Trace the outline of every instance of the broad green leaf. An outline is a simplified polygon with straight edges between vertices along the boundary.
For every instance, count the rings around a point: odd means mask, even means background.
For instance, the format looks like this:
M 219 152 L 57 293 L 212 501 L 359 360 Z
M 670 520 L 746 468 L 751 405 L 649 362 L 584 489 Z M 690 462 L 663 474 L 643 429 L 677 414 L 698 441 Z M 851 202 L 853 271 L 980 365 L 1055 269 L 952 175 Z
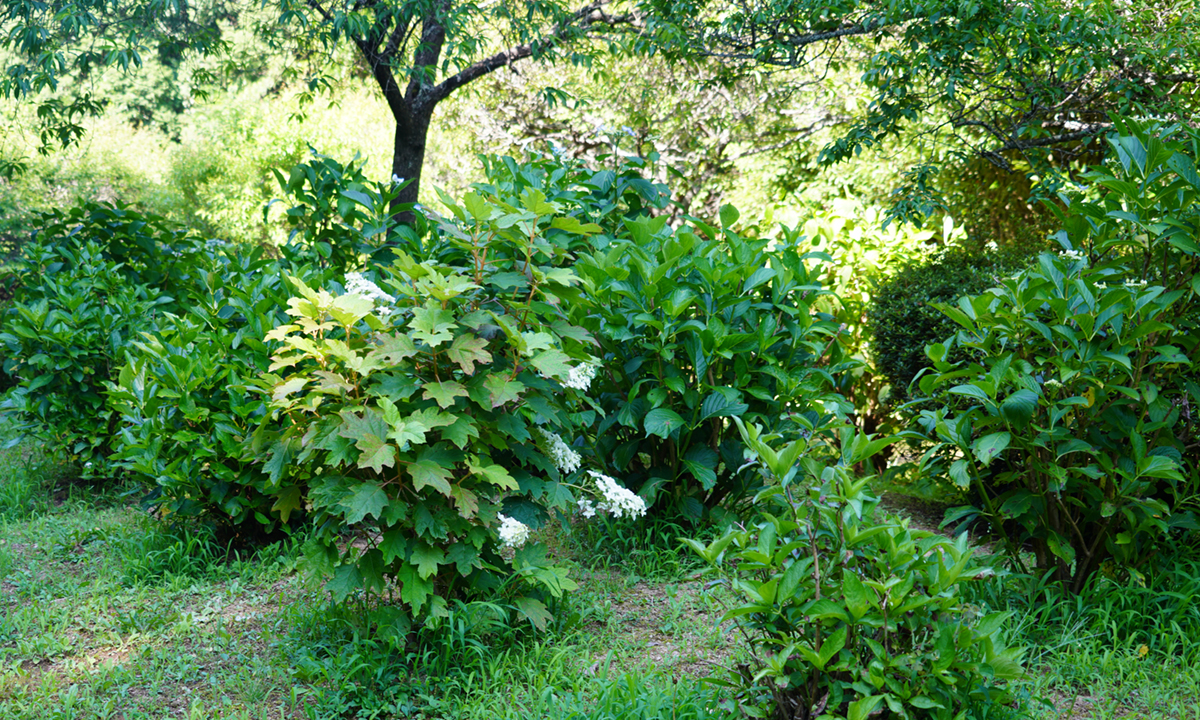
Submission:
M 549 622 L 553 620 L 552 616 L 541 601 L 525 596 L 521 596 L 512 601 L 520 613 L 539 631 L 544 631 L 547 627 Z
M 406 467 L 413 480 L 415 490 L 419 491 L 427 486 L 432 487 L 443 495 L 449 497 L 451 493 L 451 487 L 448 481 L 452 476 L 451 471 L 428 459 L 424 459 L 411 463 Z
M 961 488 L 965 488 L 969 487 L 971 483 L 971 479 L 969 471 L 970 463 L 968 459 L 964 458 L 959 458 L 952 463 L 949 469 L 949 474 L 955 485 Z
M 436 574 L 439 565 L 445 561 L 445 554 L 442 549 L 432 547 L 424 543 L 417 543 L 413 549 L 408 561 L 416 566 L 419 578 L 426 579 Z
M 493 464 L 482 465 L 473 457 L 467 460 L 468 469 L 472 474 L 480 476 L 486 481 L 503 489 L 518 490 L 518 485 L 515 479 L 503 467 Z
M 525 387 L 522 383 L 516 380 L 509 380 L 500 374 L 491 374 L 485 379 L 484 386 L 488 394 L 488 399 L 493 409 L 508 403 L 518 400 Z
M 1032 390 L 1022 389 L 1008 396 L 1001 405 L 1001 412 L 1007 421 L 1017 429 L 1022 429 L 1029 424 L 1038 405 L 1038 396 Z
M 472 438 L 477 438 L 480 436 L 479 431 L 473 419 L 467 415 L 460 415 L 454 423 L 444 428 L 441 432 L 443 438 L 453 443 L 460 449 L 464 449 Z
M 409 324 L 414 338 L 423 341 L 431 347 L 435 347 L 454 338 L 453 330 L 458 327 L 453 314 L 450 310 L 444 309 L 435 301 L 429 300 L 424 307 L 413 309 L 413 316 Z
M 458 509 L 459 514 L 464 518 L 469 519 L 478 514 L 478 499 L 476 495 L 468 489 L 456 485 L 451 487 L 451 495 Z
M 854 573 L 846 571 L 843 581 L 843 589 L 846 598 L 847 606 L 855 622 L 862 618 L 871 605 L 871 591 L 866 588 Z
M 440 407 L 444 409 L 454 404 L 456 397 L 469 397 L 464 385 L 454 381 L 443 381 L 441 382 L 427 382 L 423 387 L 423 398 L 435 400 Z
M 303 502 L 301 490 L 299 486 L 291 486 L 284 489 L 278 496 L 271 508 L 272 512 L 277 512 L 282 522 L 286 524 L 288 522 L 291 512 L 298 509 L 303 506 Z
M 276 386 L 272 395 L 272 400 L 277 402 L 302 389 L 307 385 L 308 379 L 304 377 L 295 377 Z
M 345 509 L 344 519 L 346 523 L 351 524 L 361 522 L 366 516 L 380 517 L 389 500 L 386 494 L 379 485 L 369 482 L 363 482 L 351 488 L 351 494 L 344 499 L 339 505 Z
M 458 364 L 466 375 L 474 374 L 474 365 L 491 363 L 492 357 L 486 349 L 487 342 L 482 338 L 468 334 L 464 334 L 456 336 L 447 354 L 451 361 Z
M 826 638 L 819 649 L 818 656 L 820 660 L 820 668 L 823 669 L 845 646 L 847 638 L 847 626 L 843 625 Z
M 1009 446 L 1012 435 L 1006 431 L 993 433 L 980 438 L 973 446 L 973 452 L 980 463 L 987 465 Z
M 675 412 L 666 408 L 656 408 L 647 414 L 644 421 L 644 425 L 647 436 L 656 435 L 666 439 L 673 431 L 685 425 L 683 419 Z
M 406 334 L 390 334 L 382 338 L 368 356 L 368 358 L 374 357 L 391 365 L 399 365 L 405 360 L 417 354 L 417 349 L 411 337 Z

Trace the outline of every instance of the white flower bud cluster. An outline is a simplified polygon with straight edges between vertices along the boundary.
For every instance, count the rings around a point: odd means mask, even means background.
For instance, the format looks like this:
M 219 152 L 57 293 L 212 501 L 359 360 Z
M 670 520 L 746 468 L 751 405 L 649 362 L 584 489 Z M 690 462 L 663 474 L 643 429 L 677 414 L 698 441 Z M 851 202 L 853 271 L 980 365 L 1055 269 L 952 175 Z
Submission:
M 1065 260 L 1073 262 L 1085 260 L 1086 256 L 1083 252 L 1075 250 L 1067 250 L 1062 253 L 1062 256 Z
M 592 517 L 598 513 L 610 514 L 616 518 L 645 516 L 647 509 L 645 501 L 633 492 L 620 485 L 612 478 L 597 472 L 588 470 L 588 474 L 595 480 L 597 488 L 603 499 L 596 503 L 586 499 L 582 499 L 577 503 L 582 515 L 588 518 Z
M 501 514 L 497 516 L 501 523 L 499 530 L 499 537 L 504 546 L 514 548 L 518 548 L 525 544 L 529 539 L 530 535 L 530 528 L 526 525 L 515 519 Z
M 1125 282 L 1126 287 L 1133 289 L 1140 289 L 1145 288 L 1147 284 L 1145 280 L 1130 280 Z
M 586 362 L 571 369 L 566 380 L 562 383 L 566 387 L 573 388 L 582 391 L 587 391 L 597 371 L 597 365 Z
M 544 446 L 557 468 L 565 474 L 569 474 L 579 469 L 581 462 L 581 456 L 567 445 L 560 436 L 544 428 L 538 428 L 544 440 Z
M 361 273 L 352 272 L 346 274 L 346 289 L 348 294 L 356 294 L 364 297 L 377 304 L 376 310 L 381 316 L 386 317 L 392 313 L 391 305 L 396 301 L 394 297 L 386 293 L 373 282 L 363 277 Z

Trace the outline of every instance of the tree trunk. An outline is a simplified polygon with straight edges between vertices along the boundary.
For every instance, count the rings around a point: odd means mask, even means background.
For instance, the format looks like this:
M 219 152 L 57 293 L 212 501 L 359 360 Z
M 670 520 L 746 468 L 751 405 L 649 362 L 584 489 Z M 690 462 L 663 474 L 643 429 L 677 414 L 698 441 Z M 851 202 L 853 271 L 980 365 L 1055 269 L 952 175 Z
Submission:
M 425 156 L 427 137 L 435 104 L 429 106 L 413 108 L 409 124 L 397 120 L 393 151 L 392 174 L 407 183 L 393 203 L 393 207 L 406 204 L 416 204 L 419 199 L 420 183 Z M 395 214 L 395 220 L 402 224 L 411 224 L 415 217 L 413 211 L 408 210 Z

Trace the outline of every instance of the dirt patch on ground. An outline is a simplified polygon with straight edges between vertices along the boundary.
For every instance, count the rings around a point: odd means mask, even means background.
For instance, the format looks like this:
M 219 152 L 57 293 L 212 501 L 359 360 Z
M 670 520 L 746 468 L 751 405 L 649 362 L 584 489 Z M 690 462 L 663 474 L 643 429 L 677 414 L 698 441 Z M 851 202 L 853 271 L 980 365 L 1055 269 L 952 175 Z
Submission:
M 618 650 L 591 655 L 585 673 L 593 676 L 606 667 L 609 675 L 635 671 L 660 670 L 675 676 L 699 678 L 721 673 L 721 666 L 728 665 L 736 650 L 726 628 L 717 627 L 724 610 L 706 596 L 703 584 L 697 581 L 661 582 L 643 581 L 625 589 L 613 598 L 610 629 L 616 633 Z

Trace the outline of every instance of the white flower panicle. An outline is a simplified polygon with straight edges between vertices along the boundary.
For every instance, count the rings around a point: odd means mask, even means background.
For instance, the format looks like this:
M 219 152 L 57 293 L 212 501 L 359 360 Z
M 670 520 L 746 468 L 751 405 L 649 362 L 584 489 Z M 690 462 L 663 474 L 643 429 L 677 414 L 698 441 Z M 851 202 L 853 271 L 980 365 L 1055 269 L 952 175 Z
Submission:
M 586 498 L 582 498 L 577 501 L 577 506 L 581 514 L 586 518 L 593 518 L 597 513 L 597 508 L 596 504 Z
M 597 366 L 589 362 L 585 362 L 571 369 L 563 385 L 567 387 L 583 391 L 587 390 L 597 371 Z
M 376 304 L 378 313 L 385 317 L 391 314 L 392 310 L 391 306 L 395 301 L 394 297 L 386 293 L 373 282 L 363 277 L 361 273 L 352 272 L 346 274 L 346 290 L 348 294 L 357 294 L 370 300 Z
M 1083 252 L 1075 250 L 1067 250 L 1062 253 L 1062 257 L 1066 260 L 1074 262 L 1085 260 L 1086 256 Z
M 544 428 L 538 428 L 544 440 L 546 449 L 557 468 L 565 474 L 569 474 L 579 469 L 581 462 L 581 456 L 567 445 L 560 436 Z
M 609 513 L 618 518 L 644 516 L 647 510 L 646 502 L 630 490 L 620 485 L 612 478 L 589 469 L 588 473 L 595 481 L 603 500 L 595 505 L 595 510 Z
M 514 548 L 518 548 L 525 544 L 529 539 L 530 535 L 530 528 L 526 525 L 515 519 L 501 514 L 497 516 L 501 523 L 499 530 L 499 537 L 504 546 Z

